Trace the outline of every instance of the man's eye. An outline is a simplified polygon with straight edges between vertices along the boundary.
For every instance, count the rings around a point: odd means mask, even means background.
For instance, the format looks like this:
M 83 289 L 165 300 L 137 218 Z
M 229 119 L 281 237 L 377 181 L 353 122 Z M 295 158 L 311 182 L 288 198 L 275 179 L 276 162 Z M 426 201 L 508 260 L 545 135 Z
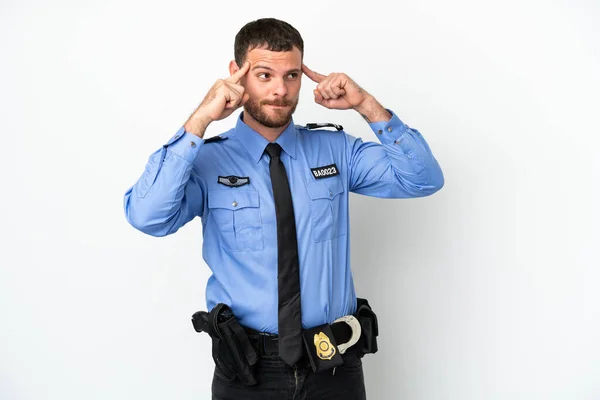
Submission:
M 257 75 L 259 78 L 264 79 L 268 79 L 269 75 L 268 73 L 261 73 Z
M 298 77 L 298 73 L 294 72 L 295 73 L 290 73 L 288 76 L 289 78 L 294 79 L 297 77 Z

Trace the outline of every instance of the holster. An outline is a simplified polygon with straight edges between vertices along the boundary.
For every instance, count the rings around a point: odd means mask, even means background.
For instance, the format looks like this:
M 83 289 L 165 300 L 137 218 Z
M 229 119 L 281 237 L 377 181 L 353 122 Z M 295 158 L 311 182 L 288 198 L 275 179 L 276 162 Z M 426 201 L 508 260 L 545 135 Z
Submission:
M 254 374 L 254 366 L 258 360 L 258 356 L 249 340 L 247 334 L 238 322 L 229 306 L 220 302 L 209 313 L 202 311 L 195 312 L 192 317 L 192 321 L 194 328 L 197 332 L 207 332 L 212 340 L 212 356 L 216 366 L 225 378 L 233 381 L 237 376 L 243 384 L 248 386 L 255 385 L 257 381 Z

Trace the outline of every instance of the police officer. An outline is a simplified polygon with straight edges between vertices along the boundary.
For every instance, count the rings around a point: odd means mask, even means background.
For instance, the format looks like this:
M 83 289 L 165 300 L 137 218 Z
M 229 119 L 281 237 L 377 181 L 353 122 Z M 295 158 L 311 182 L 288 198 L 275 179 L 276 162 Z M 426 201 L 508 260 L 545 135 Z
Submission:
M 358 308 L 369 310 L 356 296 L 349 262 L 349 192 L 384 198 L 407 198 L 431 195 L 443 187 L 443 173 L 421 133 L 404 122 L 344 73 L 319 74 L 303 64 L 304 43 L 298 31 L 286 22 L 266 17 L 246 24 L 235 37 L 234 57 L 229 66 L 230 76 L 216 81 L 194 113 L 166 144 L 152 154 L 141 177 L 124 195 L 125 218 L 137 229 L 155 237 L 169 235 L 197 216 L 203 221 L 203 256 L 212 272 L 206 287 L 207 312 L 204 329 L 215 339 L 213 353 L 216 363 L 212 387 L 213 399 L 366 399 L 361 359 L 365 353 L 376 351 L 369 344 L 377 333 L 377 325 L 360 317 Z M 329 109 L 354 110 L 364 118 L 378 142 L 362 140 L 343 131 L 343 127 L 333 124 L 295 125 L 292 116 L 297 106 L 303 74 L 310 78 L 316 103 Z M 243 106 L 233 128 L 207 140 L 203 136 L 210 123 L 225 118 Z M 344 341 L 351 347 L 341 348 Z

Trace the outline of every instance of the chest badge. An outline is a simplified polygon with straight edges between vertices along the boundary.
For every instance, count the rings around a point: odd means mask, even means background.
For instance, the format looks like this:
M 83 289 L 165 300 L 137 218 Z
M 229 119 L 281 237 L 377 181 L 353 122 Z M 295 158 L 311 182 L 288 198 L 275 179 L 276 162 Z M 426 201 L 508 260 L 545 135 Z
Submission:
M 321 179 L 333 176 L 339 175 L 339 171 L 335 163 L 330 165 L 315 168 L 311 168 L 312 173 L 315 178 L 317 179 Z
M 239 187 L 244 185 L 249 184 L 250 180 L 249 177 L 227 176 L 219 176 L 218 179 L 218 183 L 230 187 Z

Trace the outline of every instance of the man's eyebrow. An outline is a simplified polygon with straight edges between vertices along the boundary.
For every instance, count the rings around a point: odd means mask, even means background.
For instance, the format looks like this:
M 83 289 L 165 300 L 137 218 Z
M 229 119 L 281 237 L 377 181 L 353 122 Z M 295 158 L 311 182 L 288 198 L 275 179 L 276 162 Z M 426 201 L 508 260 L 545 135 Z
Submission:
M 252 67 L 252 70 L 259 69 L 265 69 L 270 71 L 274 71 L 274 69 L 267 66 L 261 65 L 256 65 Z M 287 74 L 291 73 L 296 72 L 296 73 L 301 72 L 301 69 L 296 69 L 298 68 L 287 71 L 286 74 Z

